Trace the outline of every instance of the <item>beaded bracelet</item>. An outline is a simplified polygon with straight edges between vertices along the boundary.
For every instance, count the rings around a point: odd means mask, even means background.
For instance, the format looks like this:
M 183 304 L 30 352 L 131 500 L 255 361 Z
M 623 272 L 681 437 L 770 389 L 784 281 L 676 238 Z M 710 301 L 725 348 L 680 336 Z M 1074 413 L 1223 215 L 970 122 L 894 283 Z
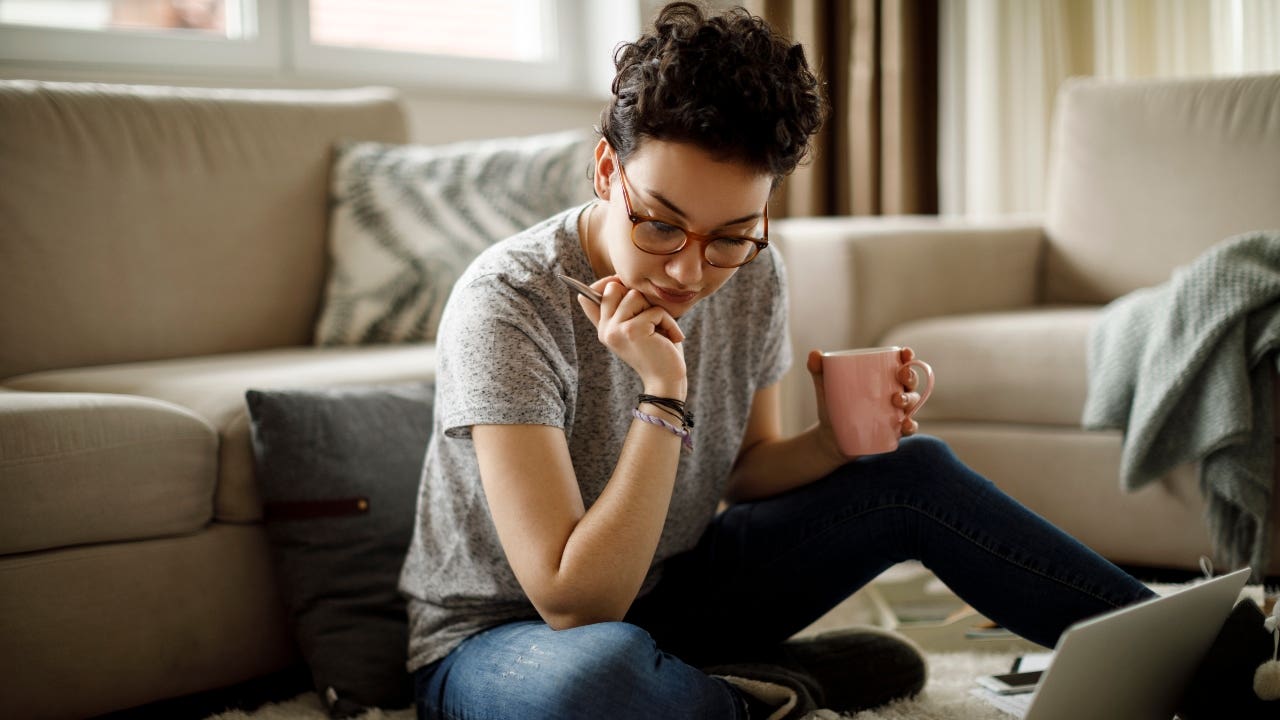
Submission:
M 665 428 L 681 438 L 683 452 L 692 452 L 693 448 L 693 443 L 690 431 L 686 428 L 681 428 L 661 418 L 644 413 L 637 408 L 632 410 L 632 414 L 635 418 L 650 424 L 657 425 Z

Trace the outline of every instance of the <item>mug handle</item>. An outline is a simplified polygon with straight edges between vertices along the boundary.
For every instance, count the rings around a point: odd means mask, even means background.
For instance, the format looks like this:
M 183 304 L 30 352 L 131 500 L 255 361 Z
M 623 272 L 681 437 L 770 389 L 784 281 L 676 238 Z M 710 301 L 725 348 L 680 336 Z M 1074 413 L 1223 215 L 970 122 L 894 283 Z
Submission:
M 905 411 L 905 419 L 911 419 L 927 400 L 931 393 L 934 385 L 934 374 L 931 366 L 927 363 L 915 357 L 905 365 L 913 368 L 917 375 L 917 381 L 922 373 L 925 378 L 925 384 L 923 389 L 917 388 L 920 399 Z

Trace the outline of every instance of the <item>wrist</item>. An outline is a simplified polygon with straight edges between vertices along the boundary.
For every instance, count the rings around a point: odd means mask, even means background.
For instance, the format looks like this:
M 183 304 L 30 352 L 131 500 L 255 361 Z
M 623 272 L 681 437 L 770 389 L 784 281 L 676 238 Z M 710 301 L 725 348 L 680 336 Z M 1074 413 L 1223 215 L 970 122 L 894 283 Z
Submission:
M 694 427 L 694 414 L 686 405 L 684 400 L 641 393 L 637 398 L 638 402 L 637 408 L 642 409 L 646 407 L 651 407 L 658 411 L 668 415 L 681 425 L 685 430 Z
M 682 402 L 686 400 L 687 392 L 687 383 L 682 379 L 678 381 L 663 381 L 647 382 L 643 383 L 643 393 L 649 395 L 674 399 Z

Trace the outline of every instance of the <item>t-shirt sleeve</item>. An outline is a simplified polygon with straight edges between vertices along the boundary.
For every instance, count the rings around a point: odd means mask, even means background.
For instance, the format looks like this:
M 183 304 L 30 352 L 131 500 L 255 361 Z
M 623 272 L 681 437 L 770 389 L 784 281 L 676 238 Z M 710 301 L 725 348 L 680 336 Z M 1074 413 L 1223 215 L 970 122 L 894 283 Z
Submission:
M 790 367 L 793 360 L 789 332 L 787 283 L 786 273 L 780 253 L 772 251 L 761 255 L 761 259 L 767 259 L 770 268 L 768 285 L 771 299 L 767 331 L 764 337 L 764 350 L 761 354 L 760 370 L 757 376 L 757 388 L 766 388 L 779 382 Z
M 533 301 L 498 275 L 480 275 L 455 288 L 444 313 L 438 339 L 439 359 L 437 388 L 441 430 L 450 438 L 470 438 L 470 427 L 480 424 L 538 424 L 564 428 L 566 409 L 563 364 L 550 332 L 540 319 Z

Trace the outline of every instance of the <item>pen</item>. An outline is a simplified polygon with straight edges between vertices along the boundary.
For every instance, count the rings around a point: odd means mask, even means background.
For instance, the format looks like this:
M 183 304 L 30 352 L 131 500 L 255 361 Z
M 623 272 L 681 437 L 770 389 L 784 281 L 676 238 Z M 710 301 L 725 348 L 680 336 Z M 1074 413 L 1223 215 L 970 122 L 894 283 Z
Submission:
M 602 298 L 601 294 L 595 291 L 586 284 L 578 280 L 563 274 L 556 275 L 567 285 L 571 288 L 589 299 L 598 305 L 602 302 Z

